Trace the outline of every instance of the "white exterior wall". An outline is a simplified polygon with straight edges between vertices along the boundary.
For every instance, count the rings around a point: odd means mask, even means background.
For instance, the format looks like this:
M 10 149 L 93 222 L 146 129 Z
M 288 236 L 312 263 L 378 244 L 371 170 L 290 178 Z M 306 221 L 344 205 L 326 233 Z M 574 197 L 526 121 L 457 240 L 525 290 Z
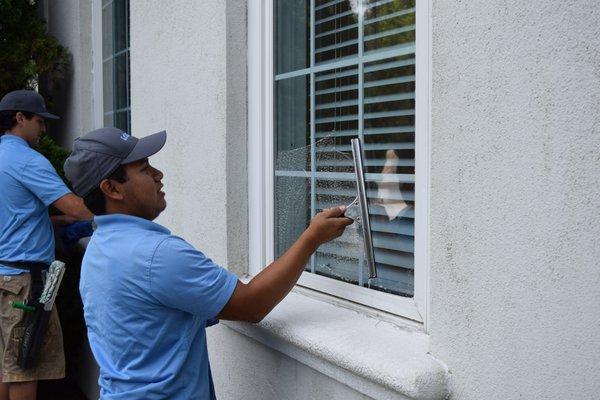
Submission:
M 246 158 L 245 69 L 245 3 L 237 1 L 178 1 L 176 5 L 170 2 L 137 0 L 130 3 L 132 134 L 141 137 L 166 128 L 168 134 L 166 147 L 150 161 L 163 172 L 168 208 L 157 220 L 189 241 L 219 263 L 239 272 L 245 267 L 247 248 L 247 212 L 245 206 L 246 189 L 245 162 Z
M 51 110 L 62 118 L 58 121 L 51 123 L 51 129 L 57 133 L 57 139 L 61 145 L 70 148 L 74 139 L 94 129 L 93 122 L 92 67 L 92 53 L 91 0 L 63 0 L 59 1 L 45 0 L 40 5 L 42 13 L 46 19 L 49 33 L 57 38 L 62 45 L 66 47 L 71 54 L 72 60 L 70 73 L 67 77 L 62 92 L 55 100 L 55 109 Z
M 600 7 L 594 0 L 513 2 L 432 0 L 432 95 L 430 248 L 431 278 L 430 341 L 432 354 L 447 364 L 452 375 L 453 399 L 596 399 L 600 397 L 600 311 L 599 229 L 600 145 Z M 246 2 L 213 0 L 172 2 L 131 0 L 131 60 L 132 132 L 140 137 L 165 128 L 169 134 L 167 145 L 151 162 L 164 171 L 168 208 L 158 220 L 217 261 L 240 273 L 247 269 L 246 133 Z M 219 399 L 367 399 L 363 394 L 222 324 L 209 330 L 209 349 Z M 71 21 L 81 17 L 80 26 L 92 25 L 88 2 L 52 2 L 49 29 L 73 52 L 75 73 L 71 103 L 65 115 L 73 133 L 92 127 L 91 84 L 85 83 L 91 67 L 91 38 Z
M 433 1 L 431 247 L 431 337 L 433 354 L 445 361 L 453 375 L 454 399 L 468 400 L 519 399 L 600 399 L 600 271 L 598 267 L 600 258 L 600 192 L 600 7 L 597 1 L 441 1 Z
M 305 365 L 283 354 L 268 348 L 263 345 L 220 324 L 211 330 L 208 341 L 212 372 L 218 399 L 223 400 L 315 400 L 319 399 L 334 400 L 366 400 L 370 398 Z

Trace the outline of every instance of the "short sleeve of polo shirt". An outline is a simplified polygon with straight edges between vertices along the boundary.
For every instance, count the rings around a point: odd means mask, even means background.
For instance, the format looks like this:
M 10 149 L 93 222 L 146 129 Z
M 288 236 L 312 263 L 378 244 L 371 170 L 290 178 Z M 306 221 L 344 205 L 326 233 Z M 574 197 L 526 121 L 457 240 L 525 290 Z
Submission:
M 228 271 L 214 262 L 181 238 L 171 236 L 160 243 L 157 247 L 151 262 L 149 273 L 150 285 L 150 292 L 161 304 L 194 314 L 206 320 L 216 317 L 230 299 L 234 291 L 238 280 L 236 275 Z
M 39 155 L 32 158 L 23 168 L 21 172 L 20 179 L 21 183 L 37 197 L 46 207 L 70 192 L 70 191 L 58 175 L 56 171 L 49 161 L 44 157 Z

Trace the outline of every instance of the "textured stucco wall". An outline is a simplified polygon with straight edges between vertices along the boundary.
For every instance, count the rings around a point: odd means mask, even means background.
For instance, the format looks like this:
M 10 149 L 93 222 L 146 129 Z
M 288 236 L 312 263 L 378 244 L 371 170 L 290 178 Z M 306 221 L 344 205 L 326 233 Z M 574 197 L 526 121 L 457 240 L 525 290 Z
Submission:
M 239 272 L 246 269 L 247 238 L 246 171 L 245 54 L 245 28 L 245 3 L 225 1 L 186 1 L 170 2 L 133 0 L 130 5 L 132 134 L 141 137 L 166 128 L 169 139 L 164 149 L 150 161 L 165 173 L 164 181 L 168 208 L 157 220 L 189 241 L 219 263 Z
M 228 400 L 314 400 L 318 399 L 337 400 L 366 400 L 370 398 L 338 382 L 291 358 L 269 349 L 257 342 L 228 328 L 221 324 L 209 329 L 209 351 L 217 394 L 219 399 Z
M 60 116 L 61 120 L 50 123 L 50 130 L 56 133 L 57 140 L 63 145 L 70 148 L 74 139 L 93 129 L 92 62 L 92 30 L 91 23 L 92 17 L 91 0 L 67 0 L 57 1 L 45 0 L 39 4 L 46 19 L 49 33 L 57 38 L 61 44 L 67 48 L 72 56 L 71 69 L 61 92 L 55 100 L 55 106 L 52 111 Z
M 598 239 L 600 235 L 600 4 L 595 0 L 510 2 L 495 0 L 460 1 L 434 0 L 433 5 L 431 243 L 431 325 L 432 353 L 446 362 L 453 374 L 455 399 L 579 399 L 600 399 L 600 276 Z

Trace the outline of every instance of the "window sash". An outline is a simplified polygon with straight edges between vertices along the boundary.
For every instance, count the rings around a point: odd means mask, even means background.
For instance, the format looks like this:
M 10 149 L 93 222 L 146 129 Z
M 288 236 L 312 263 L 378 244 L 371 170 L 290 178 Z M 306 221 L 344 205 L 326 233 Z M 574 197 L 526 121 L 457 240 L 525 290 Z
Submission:
M 101 117 L 95 120 L 103 126 L 114 126 L 127 132 L 131 133 L 130 86 L 130 54 L 129 21 L 129 0 L 120 0 L 100 1 L 96 0 L 94 6 L 96 10 L 92 11 L 99 14 L 93 21 L 94 29 L 100 30 L 95 35 L 95 40 L 100 42 L 94 46 L 94 52 L 99 52 L 99 55 L 94 54 L 94 64 L 100 64 L 94 66 L 95 79 L 101 81 L 94 86 L 101 87 L 101 91 L 96 92 L 98 99 L 102 99 L 101 105 L 96 108 L 101 113 Z
M 248 6 L 249 37 L 248 60 L 249 152 L 248 165 L 249 177 L 250 239 L 249 248 L 250 264 L 249 273 L 255 275 L 274 258 L 274 198 L 273 194 L 275 173 L 273 166 L 273 93 L 275 81 L 296 75 L 321 72 L 334 68 L 356 64 L 356 60 L 343 60 L 334 65 L 316 65 L 309 71 L 297 71 L 274 76 L 273 59 L 273 3 L 269 0 L 263 0 Z M 427 255 L 429 203 L 427 189 L 429 178 L 429 144 L 429 46 L 430 41 L 429 4 L 425 1 L 417 1 L 417 40 L 415 57 L 418 61 L 416 100 L 416 129 L 422 133 L 415 138 L 417 149 L 415 159 L 417 178 L 414 195 L 419 205 L 415 218 L 414 234 L 415 246 L 415 282 L 413 298 L 400 297 L 359 287 L 305 272 L 298 283 L 303 286 L 421 322 L 427 327 L 427 313 L 429 264 Z M 390 55 L 380 52 L 365 57 L 384 58 Z M 336 135 L 356 136 L 356 132 L 336 132 Z M 407 229 L 396 225 L 394 229 Z
M 276 134 L 278 159 L 276 169 L 276 254 L 282 254 L 305 225 L 308 214 L 302 211 L 310 209 L 310 218 L 326 207 L 351 203 L 356 195 L 318 194 L 323 185 L 334 185 L 344 191 L 354 185 L 355 176 L 350 165 L 345 167 L 338 152 L 350 153 L 349 138 L 338 135 L 336 141 L 344 144 L 314 146 L 316 133 L 326 134 L 353 127 L 357 137 L 364 139 L 367 164 L 366 184 L 377 190 L 378 196 L 371 196 L 370 214 L 372 222 L 381 223 L 392 218 L 412 223 L 412 216 L 398 210 L 407 206 L 406 211 L 413 212 L 413 203 L 407 198 L 390 199 L 389 193 L 400 198 L 394 191 L 412 191 L 414 182 L 414 55 L 405 51 L 415 49 L 414 7 L 406 9 L 406 2 L 399 0 L 385 2 L 385 7 L 376 7 L 372 2 L 364 12 L 348 2 L 316 12 L 315 3 L 280 0 L 277 4 L 276 54 L 278 71 L 288 71 L 285 78 L 276 79 Z M 349 230 L 344 236 L 320 247 L 310 261 L 311 272 L 378 290 L 409 296 L 414 294 L 413 239 L 398 233 L 383 231 L 373 232 L 374 253 L 379 272 L 377 279 L 367 281 L 364 257 L 357 245 L 354 230 Z M 344 36 L 330 35 L 323 41 L 317 40 L 315 33 L 355 22 L 357 27 Z M 355 84 L 356 90 L 342 94 L 332 89 L 319 96 L 316 90 Z M 394 20 L 366 29 L 365 20 L 384 21 L 389 14 L 403 16 L 401 20 Z M 308 61 L 310 57 L 309 67 L 302 69 L 303 75 L 292 76 L 296 69 L 301 69 Z M 382 170 L 392 172 L 389 168 L 400 169 L 400 174 L 381 174 Z M 331 69 L 314 72 L 319 62 Z M 308 136 L 312 145 L 299 152 L 293 149 L 308 145 Z M 339 70 L 340 61 L 354 63 Z M 393 58 L 385 59 L 380 57 L 391 55 L 389 49 L 394 49 Z M 386 86 L 380 81 L 391 82 L 399 86 Z M 371 130 L 368 138 L 363 133 L 365 128 Z M 344 51 L 345 47 L 353 47 L 349 55 Z M 290 162 L 290 154 L 299 158 Z M 304 169 L 308 172 L 287 169 Z M 294 194 L 307 192 L 306 196 Z M 321 170 L 337 171 L 327 173 Z

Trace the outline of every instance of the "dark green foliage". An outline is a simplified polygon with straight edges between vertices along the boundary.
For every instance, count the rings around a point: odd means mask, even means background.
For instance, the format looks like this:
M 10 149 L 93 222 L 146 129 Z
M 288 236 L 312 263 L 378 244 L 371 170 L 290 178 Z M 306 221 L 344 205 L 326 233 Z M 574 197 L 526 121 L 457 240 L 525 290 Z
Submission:
M 21 89 L 33 89 L 42 78 L 48 93 L 43 94 L 48 104 L 52 103 L 52 92 L 66 77 L 70 60 L 70 55 L 67 49 L 60 45 L 57 39 L 47 33 L 45 21 L 38 16 L 35 1 L 23 0 L 0 0 L 0 97 L 11 91 Z M 69 153 L 66 149 L 59 147 L 52 138 L 45 136 L 40 141 L 39 150 L 45 157 L 49 159 L 61 177 L 65 180 L 62 166 Z
M 38 17 L 35 3 L 27 0 L 0 0 L 0 96 L 14 90 L 34 87 L 42 75 L 51 89 L 66 76 L 70 62 L 70 56 L 67 50 L 59 44 L 57 40 L 46 32 L 46 24 L 44 20 Z
M 63 169 L 63 165 L 70 152 L 66 149 L 56 144 L 54 140 L 48 135 L 43 135 L 40 140 L 37 150 L 42 154 L 49 160 L 60 176 L 64 182 L 67 182 Z

